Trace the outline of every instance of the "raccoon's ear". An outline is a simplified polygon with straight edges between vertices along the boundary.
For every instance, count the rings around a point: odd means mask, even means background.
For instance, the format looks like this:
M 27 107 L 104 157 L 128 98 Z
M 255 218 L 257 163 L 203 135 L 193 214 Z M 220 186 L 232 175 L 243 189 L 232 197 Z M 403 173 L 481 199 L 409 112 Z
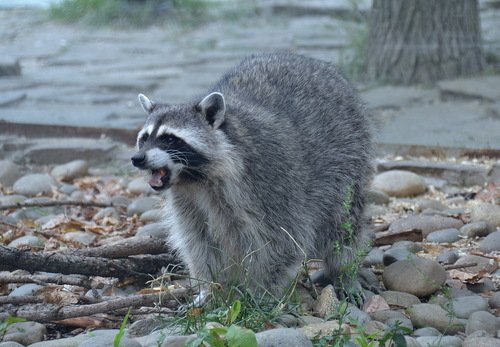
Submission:
M 138 98 L 141 105 L 144 111 L 148 114 L 150 114 L 154 108 L 155 105 L 154 102 L 149 99 L 149 98 L 142 94 L 138 94 Z
M 217 92 L 213 92 L 204 98 L 197 106 L 198 111 L 202 113 L 205 117 L 209 124 L 216 130 L 224 121 L 225 111 L 225 102 L 223 94 Z

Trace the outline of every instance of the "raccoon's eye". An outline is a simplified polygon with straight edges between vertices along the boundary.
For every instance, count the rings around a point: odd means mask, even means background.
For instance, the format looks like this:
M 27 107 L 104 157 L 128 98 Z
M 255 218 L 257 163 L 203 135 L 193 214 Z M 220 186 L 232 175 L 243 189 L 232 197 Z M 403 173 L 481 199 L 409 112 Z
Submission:
M 149 135 L 146 133 L 144 133 L 138 141 L 138 146 L 141 147 L 145 144 L 144 143 L 148 140 Z
M 181 142 L 181 140 L 177 137 L 173 135 L 169 134 L 164 134 L 158 137 L 158 141 L 165 145 L 173 145 Z

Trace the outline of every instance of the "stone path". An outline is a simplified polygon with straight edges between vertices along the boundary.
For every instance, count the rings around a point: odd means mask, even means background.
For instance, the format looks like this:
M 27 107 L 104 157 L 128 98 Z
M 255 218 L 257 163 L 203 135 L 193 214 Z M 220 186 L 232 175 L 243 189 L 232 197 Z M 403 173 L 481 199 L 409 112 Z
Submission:
M 136 93 L 143 92 L 154 98 L 174 103 L 183 101 L 206 90 L 224 71 L 233 66 L 247 54 L 285 49 L 337 63 L 353 52 L 350 46 L 354 34 L 365 24 L 345 18 L 350 9 L 348 0 L 301 2 L 300 1 L 256 1 L 264 15 L 259 17 L 240 16 L 206 24 L 194 29 L 180 29 L 167 25 L 141 29 L 117 30 L 106 28 L 95 29 L 72 25 L 64 25 L 46 21 L 44 14 L 34 9 L 0 8 L 0 64 L 14 64 L 18 59 L 22 69 L 21 76 L 0 77 L 0 119 L 15 122 L 71 125 L 101 127 L 137 128 L 145 118 L 136 102 Z M 435 145 L 475 148 L 500 148 L 500 105 L 499 101 L 500 75 L 440 83 L 437 87 L 428 89 L 393 87 L 362 88 L 362 96 L 380 121 L 379 141 L 386 143 Z M 500 10 L 497 1 L 481 1 L 481 19 L 486 52 L 500 55 Z M 365 12 L 369 7 L 369 1 L 364 1 L 359 8 Z

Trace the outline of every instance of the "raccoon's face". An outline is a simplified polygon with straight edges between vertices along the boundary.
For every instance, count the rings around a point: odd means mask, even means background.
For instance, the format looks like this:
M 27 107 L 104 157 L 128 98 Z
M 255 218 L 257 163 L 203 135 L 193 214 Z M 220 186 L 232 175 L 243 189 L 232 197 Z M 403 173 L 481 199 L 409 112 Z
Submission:
M 173 185 L 202 180 L 206 173 L 206 168 L 210 161 L 210 150 L 212 138 L 211 134 L 218 129 L 224 121 L 225 109 L 225 103 L 223 95 L 219 93 L 211 93 L 199 103 L 191 106 L 172 106 L 154 103 L 144 95 L 139 94 L 139 100 L 148 117 L 144 126 L 139 132 L 137 138 L 137 151 L 131 159 L 134 166 L 142 170 L 148 170 L 151 174 L 149 183 L 152 188 L 158 191 L 167 189 Z

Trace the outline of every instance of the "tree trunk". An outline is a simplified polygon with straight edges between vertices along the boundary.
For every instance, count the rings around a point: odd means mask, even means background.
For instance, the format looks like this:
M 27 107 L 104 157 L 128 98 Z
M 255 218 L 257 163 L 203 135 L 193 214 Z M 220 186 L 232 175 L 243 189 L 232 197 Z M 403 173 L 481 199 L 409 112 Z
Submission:
M 373 0 L 369 23 L 369 35 L 365 48 L 365 59 L 368 77 L 372 79 L 395 84 L 431 83 L 438 80 L 481 73 L 484 64 L 482 55 L 480 26 L 477 0 Z

